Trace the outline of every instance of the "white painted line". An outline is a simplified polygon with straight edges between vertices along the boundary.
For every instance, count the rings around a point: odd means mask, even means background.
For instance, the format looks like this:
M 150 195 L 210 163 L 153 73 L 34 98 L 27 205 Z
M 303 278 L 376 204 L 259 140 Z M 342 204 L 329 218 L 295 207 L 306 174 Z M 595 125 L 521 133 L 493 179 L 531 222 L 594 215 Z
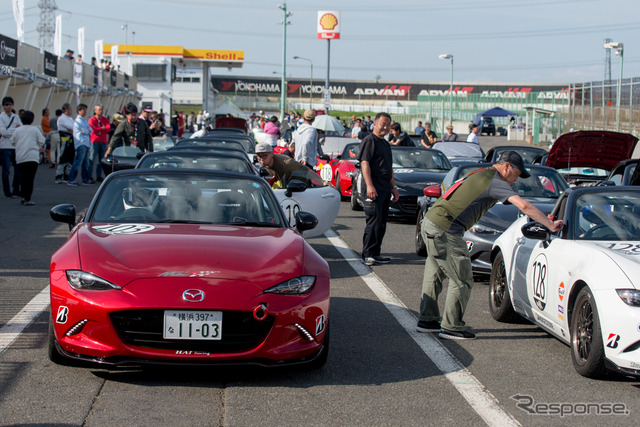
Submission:
M 49 306 L 49 286 L 48 286 L 38 294 L 9 321 L 0 329 L 0 354 L 6 350 L 18 337 L 27 326 L 32 323 L 35 318 Z
M 333 230 L 329 230 L 324 234 L 327 238 L 385 306 L 429 358 L 443 373 L 448 380 L 467 401 L 478 415 L 490 426 L 520 426 L 519 422 L 500 407 L 498 402 L 495 398 L 434 336 L 430 333 L 420 333 L 415 330 L 417 320 L 400 299 L 385 285 L 383 281 L 362 262 L 361 257 L 354 253 L 338 235 Z

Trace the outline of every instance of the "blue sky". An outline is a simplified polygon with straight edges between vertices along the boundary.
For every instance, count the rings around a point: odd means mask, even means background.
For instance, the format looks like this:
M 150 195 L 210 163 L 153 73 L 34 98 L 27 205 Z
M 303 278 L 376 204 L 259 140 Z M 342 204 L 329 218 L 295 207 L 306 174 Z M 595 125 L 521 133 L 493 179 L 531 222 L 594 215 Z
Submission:
M 631 0 L 487 0 L 483 2 L 411 0 L 383 1 L 376 0 L 322 1 L 289 0 L 285 4 L 293 14 L 287 27 L 287 76 L 305 78 L 309 76 L 309 62 L 291 59 L 295 55 L 312 59 L 314 67 L 314 79 L 324 79 L 326 72 L 327 41 L 317 39 L 315 22 L 318 10 L 337 10 L 341 12 L 341 40 L 331 41 L 331 78 L 356 79 L 391 81 L 416 81 L 449 82 L 450 61 L 438 59 L 438 54 L 454 54 L 454 81 L 459 82 L 559 83 L 603 80 L 605 52 L 602 46 L 605 37 L 624 43 L 624 77 L 640 77 L 640 56 L 636 49 L 640 33 L 640 20 L 637 3 Z M 63 49 L 77 48 L 77 27 L 85 27 L 86 56 L 92 56 L 94 39 L 104 39 L 105 43 L 123 43 L 135 39 L 135 44 L 178 45 L 189 48 L 241 50 L 245 51 L 245 63 L 242 69 L 218 71 L 222 75 L 244 75 L 274 77 L 282 70 L 282 12 L 277 1 L 253 0 L 145 0 L 101 2 L 90 0 L 56 0 L 58 11 L 63 17 Z M 39 17 L 38 0 L 25 0 L 25 42 L 37 46 Z M 0 0 L 3 5 L 0 14 L 1 33 L 16 38 L 10 0 Z M 611 78 L 618 79 L 620 58 L 612 54 Z M 128 32 L 121 28 L 126 23 Z

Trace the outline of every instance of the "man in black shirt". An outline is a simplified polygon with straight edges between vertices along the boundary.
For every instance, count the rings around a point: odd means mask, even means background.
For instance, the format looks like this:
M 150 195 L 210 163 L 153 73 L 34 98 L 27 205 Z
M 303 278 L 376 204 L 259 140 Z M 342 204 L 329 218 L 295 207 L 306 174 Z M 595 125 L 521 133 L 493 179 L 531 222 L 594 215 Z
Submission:
M 362 257 L 367 265 L 383 264 L 390 262 L 389 258 L 380 256 L 382 242 L 385 232 L 391 195 L 394 202 L 400 198 L 393 174 L 391 149 L 389 144 L 384 138 L 389 131 L 391 119 L 387 113 L 380 113 L 375 116 L 373 133 L 363 139 L 360 145 L 360 152 L 358 158 L 361 163 L 361 179 L 365 182 L 361 183 L 361 193 L 364 200 L 364 210 L 366 218 L 366 225 L 364 231 Z

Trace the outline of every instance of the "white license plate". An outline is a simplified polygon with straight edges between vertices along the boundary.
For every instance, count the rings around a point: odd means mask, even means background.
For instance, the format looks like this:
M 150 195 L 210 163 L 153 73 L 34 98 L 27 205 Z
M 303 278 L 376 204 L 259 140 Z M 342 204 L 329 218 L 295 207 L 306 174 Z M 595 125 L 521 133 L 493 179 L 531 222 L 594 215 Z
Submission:
M 222 334 L 222 312 L 218 311 L 191 311 L 165 310 L 164 315 L 164 323 L 163 338 L 168 339 L 201 340 L 221 340 Z

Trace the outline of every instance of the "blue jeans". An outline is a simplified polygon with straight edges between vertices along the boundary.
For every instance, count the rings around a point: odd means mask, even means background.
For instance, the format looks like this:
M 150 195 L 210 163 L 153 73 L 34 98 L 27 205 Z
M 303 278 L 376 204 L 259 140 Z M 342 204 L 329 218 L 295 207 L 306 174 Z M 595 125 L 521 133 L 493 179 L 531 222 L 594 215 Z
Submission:
M 101 143 L 95 142 L 91 144 L 89 167 L 89 174 L 91 178 L 93 176 L 94 164 L 96 169 L 95 175 L 97 179 L 101 178 L 103 174 L 101 160 L 104 156 L 106 152 L 107 148 L 107 143 Z
M 86 146 L 79 146 L 75 148 L 75 158 L 70 170 L 68 180 L 70 182 L 74 182 L 78 174 L 78 170 L 82 171 L 81 172 L 82 182 L 86 183 L 90 180 L 89 169 L 89 151 L 90 147 Z
M 16 166 L 15 149 L 0 149 L 0 159 L 2 170 L 2 184 L 5 196 L 10 198 L 12 194 L 20 195 L 20 185 L 21 183 L 20 174 Z M 12 190 L 10 184 L 10 169 L 13 165 L 14 172 Z

